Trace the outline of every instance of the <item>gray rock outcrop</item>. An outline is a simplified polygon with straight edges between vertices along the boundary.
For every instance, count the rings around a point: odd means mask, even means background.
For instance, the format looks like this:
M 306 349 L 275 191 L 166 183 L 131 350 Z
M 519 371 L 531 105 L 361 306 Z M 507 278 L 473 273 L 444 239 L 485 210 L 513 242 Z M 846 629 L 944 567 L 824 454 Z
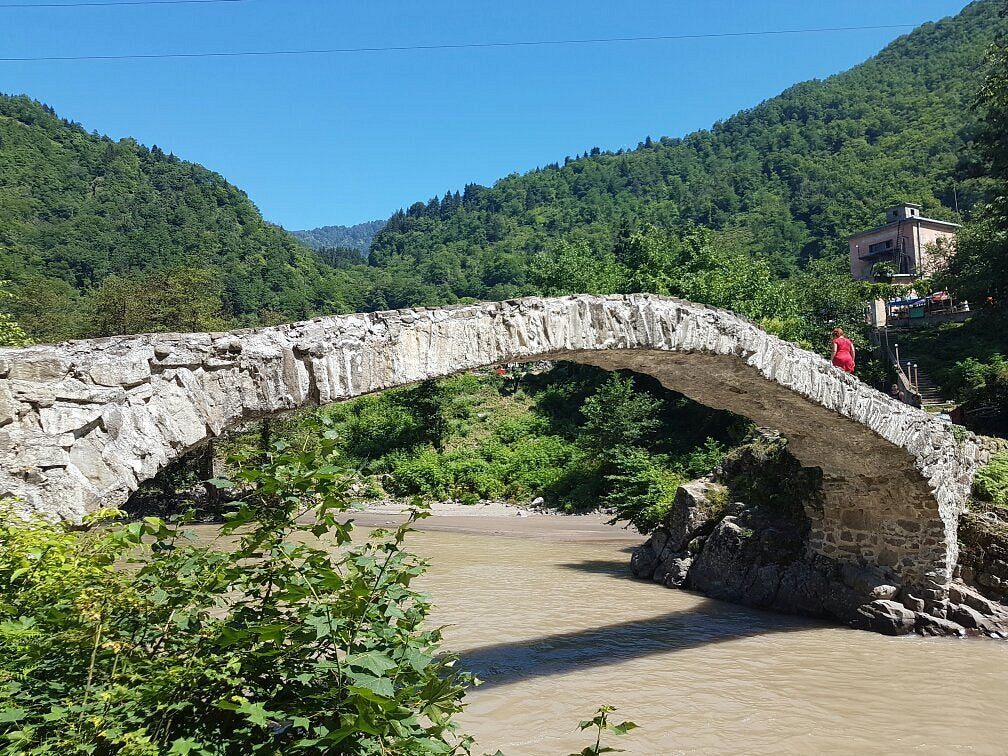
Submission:
M 895 636 L 905 634 L 1008 637 L 1008 609 L 960 581 L 953 581 L 942 598 L 921 599 L 891 568 L 865 563 L 843 562 L 818 554 L 809 547 L 809 506 L 800 507 L 793 501 L 769 501 L 754 505 L 738 502 L 725 508 L 725 495 L 738 493 L 708 478 L 681 486 L 664 523 L 630 557 L 633 576 L 653 580 L 666 586 L 694 590 L 719 599 L 782 612 L 829 619 L 863 629 Z M 745 447 L 727 460 L 716 473 L 746 484 L 759 477 L 761 462 L 773 486 L 780 477 L 780 464 Z M 814 492 L 807 487 L 801 495 L 814 502 Z M 782 446 L 771 456 L 786 457 Z

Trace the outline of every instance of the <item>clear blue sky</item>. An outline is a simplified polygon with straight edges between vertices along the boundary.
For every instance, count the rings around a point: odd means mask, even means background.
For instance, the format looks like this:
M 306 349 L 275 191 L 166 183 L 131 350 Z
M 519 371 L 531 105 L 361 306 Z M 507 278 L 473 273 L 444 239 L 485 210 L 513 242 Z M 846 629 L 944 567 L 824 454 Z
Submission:
M 475 181 L 482 184 L 593 148 L 633 147 L 646 136 L 680 136 L 762 101 L 798 81 L 825 77 L 863 61 L 910 28 L 612 43 L 344 53 L 319 55 L 96 61 L 0 62 L 0 92 L 29 95 L 53 106 L 60 115 L 115 138 L 130 136 L 216 170 L 248 193 L 267 219 L 293 229 L 385 218 L 396 209 Z M 404 0 L 250 0 L 197 4 L 45 8 L 1 7 L 18 3 L 38 5 L 49 0 L 0 0 L 0 57 L 64 56 L 377 47 L 679 35 L 920 23 L 958 13 L 965 0 L 842 0 L 830 3 L 801 0 L 621 0 L 408 1 Z

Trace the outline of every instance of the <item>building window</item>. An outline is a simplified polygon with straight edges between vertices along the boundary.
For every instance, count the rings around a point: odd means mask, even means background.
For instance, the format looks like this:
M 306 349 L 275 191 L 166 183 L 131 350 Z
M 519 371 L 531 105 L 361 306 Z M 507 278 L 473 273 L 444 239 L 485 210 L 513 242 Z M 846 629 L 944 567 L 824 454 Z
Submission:
M 887 240 L 869 245 L 869 254 L 871 255 L 892 250 L 894 244 L 893 239 L 887 239 Z

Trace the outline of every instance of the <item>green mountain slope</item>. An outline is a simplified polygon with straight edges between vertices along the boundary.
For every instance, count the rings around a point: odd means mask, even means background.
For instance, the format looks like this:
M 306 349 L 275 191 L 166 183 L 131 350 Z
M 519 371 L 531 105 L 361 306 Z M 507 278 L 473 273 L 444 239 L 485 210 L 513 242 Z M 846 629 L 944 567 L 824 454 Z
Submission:
M 354 249 L 366 254 L 374 237 L 385 225 L 385 220 L 375 220 L 348 226 L 339 225 L 333 226 L 325 226 L 308 230 L 298 230 L 289 232 L 307 245 L 317 250 L 328 248 L 339 248 Z
M 770 260 L 775 270 L 785 275 L 808 259 L 845 254 L 847 235 L 882 221 L 884 206 L 897 200 L 921 203 L 929 216 L 955 219 L 955 200 L 963 207 L 972 200 L 977 187 L 955 180 L 976 117 L 970 106 L 978 85 L 984 52 L 1000 23 L 995 2 L 984 0 L 969 5 L 959 16 L 925 25 L 895 41 L 868 62 L 826 80 L 801 83 L 752 109 L 680 139 L 645 140 L 635 151 L 612 154 L 594 149 L 583 157 L 502 179 L 491 188 L 469 185 L 464 191 L 414 205 L 392 217 L 372 244 L 371 263 L 406 275 L 413 271 L 429 297 L 507 297 L 522 292 L 526 258 L 563 240 L 587 242 L 599 255 L 612 249 L 620 233 L 649 223 L 673 230 L 695 222 L 716 229 L 736 229 L 752 253 Z
M 212 171 L 128 139 L 118 141 L 85 132 L 79 125 L 59 118 L 51 109 L 24 96 L 0 96 L 0 278 L 11 279 L 24 324 L 31 329 L 36 318 L 46 316 L 33 311 L 40 299 L 71 313 L 82 306 L 77 297 L 112 274 L 134 275 L 183 266 L 207 267 L 216 273 L 226 315 L 236 322 L 254 322 L 262 312 L 273 311 L 275 317 L 303 318 L 318 311 L 346 308 L 340 297 L 340 274 L 320 263 L 312 252 L 280 229 L 265 222 L 245 194 Z M 64 324 L 53 334 L 34 334 L 42 338 L 78 335 L 73 325 Z

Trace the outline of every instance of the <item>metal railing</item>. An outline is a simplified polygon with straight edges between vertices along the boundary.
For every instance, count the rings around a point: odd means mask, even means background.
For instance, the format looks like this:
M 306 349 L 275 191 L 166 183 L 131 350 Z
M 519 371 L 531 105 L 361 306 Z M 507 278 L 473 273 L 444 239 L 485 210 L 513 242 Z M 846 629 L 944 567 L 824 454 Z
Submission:
M 919 373 L 917 364 L 908 360 L 904 363 L 900 361 L 898 343 L 890 343 L 888 339 L 888 331 L 883 328 L 883 337 L 880 342 L 887 358 L 894 370 L 899 388 L 905 398 L 906 403 L 920 408 L 923 403 L 919 386 Z

